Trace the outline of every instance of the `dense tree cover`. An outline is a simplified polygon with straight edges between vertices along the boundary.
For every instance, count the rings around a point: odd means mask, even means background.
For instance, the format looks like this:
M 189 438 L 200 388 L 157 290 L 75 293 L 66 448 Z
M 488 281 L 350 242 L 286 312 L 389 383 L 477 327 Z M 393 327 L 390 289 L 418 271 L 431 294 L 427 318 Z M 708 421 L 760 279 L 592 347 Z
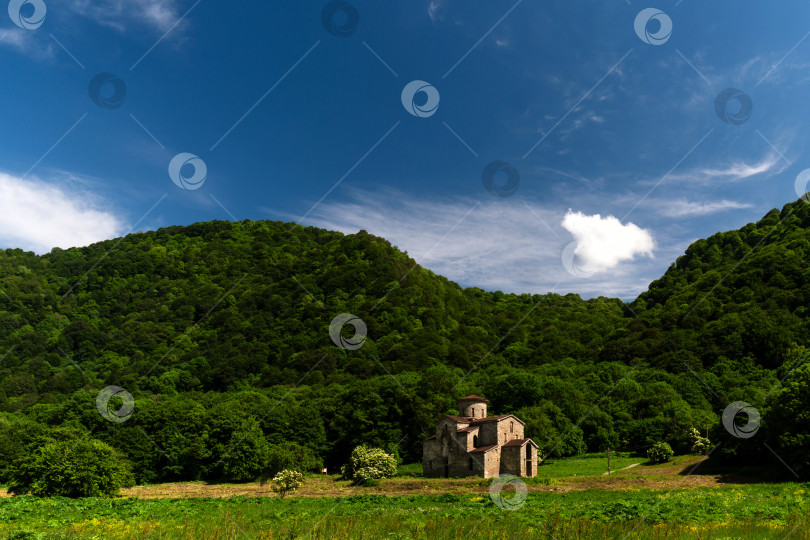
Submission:
M 527 422 L 527 432 L 547 454 L 568 455 L 611 448 L 644 452 L 656 442 L 667 441 L 677 453 L 691 450 L 693 427 L 718 439 L 719 414 L 730 401 L 744 400 L 764 408 L 783 394 L 787 412 L 806 386 L 792 394 L 770 392 L 809 336 L 805 308 L 809 297 L 810 205 L 798 201 L 742 229 L 695 242 L 651 288 L 630 304 L 604 297 L 584 301 L 576 295 L 517 295 L 463 288 L 425 269 L 384 240 L 363 232 L 349 235 L 276 222 L 212 222 L 164 229 L 41 256 L 16 250 L 0 251 L 0 412 L 0 481 L 6 480 L 16 458 L 50 441 L 92 437 L 126 454 L 138 482 L 190 479 L 255 479 L 259 461 L 291 451 L 288 442 L 306 450 L 313 464 L 335 468 L 346 463 L 352 448 L 362 444 L 381 448 L 408 462 L 421 459 L 421 444 L 442 414 L 456 413 L 456 397 L 474 393 L 489 397 L 493 413 L 515 412 Z M 96 410 L 95 397 L 107 385 L 120 385 L 136 397 L 135 411 L 124 423 L 106 421 Z M 329 337 L 329 321 L 344 311 L 365 321 L 369 337 L 357 351 L 337 347 Z M 801 443 L 802 438 L 784 439 L 784 449 Z M 722 450 L 731 453 L 742 441 L 731 441 Z

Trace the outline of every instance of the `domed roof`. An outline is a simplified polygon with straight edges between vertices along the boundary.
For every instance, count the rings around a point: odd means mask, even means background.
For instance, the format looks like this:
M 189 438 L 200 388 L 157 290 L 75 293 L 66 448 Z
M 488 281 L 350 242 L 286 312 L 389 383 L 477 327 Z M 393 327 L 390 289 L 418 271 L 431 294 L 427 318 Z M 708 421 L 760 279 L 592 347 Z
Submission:
M 486 399 L 482 397 L 475 395 L 470 395 L 459 399 L 459 401 L 475 401 L 489 403 L 489 400 Z

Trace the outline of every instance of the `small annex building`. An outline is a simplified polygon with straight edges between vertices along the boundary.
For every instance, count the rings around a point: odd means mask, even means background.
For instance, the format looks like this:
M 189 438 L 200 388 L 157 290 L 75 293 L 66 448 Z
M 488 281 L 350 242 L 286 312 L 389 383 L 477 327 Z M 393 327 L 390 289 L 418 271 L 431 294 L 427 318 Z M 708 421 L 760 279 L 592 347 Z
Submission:
M 512 414 L 487 417 L 488 400 L 479 396 L 471 395 L 459 400 L 459 416 L 445 416 L 437 425 L 435 434 L 426 439 L 423 444 L 423 473 L 425 477 L 454 477 L 481 476 L 485 478 L 497 477 L 502 474 L 510 474 L 523 477 L 533 477 L 537 475 L 538 447 L 530 438 L 524 438 L 524 422 Z

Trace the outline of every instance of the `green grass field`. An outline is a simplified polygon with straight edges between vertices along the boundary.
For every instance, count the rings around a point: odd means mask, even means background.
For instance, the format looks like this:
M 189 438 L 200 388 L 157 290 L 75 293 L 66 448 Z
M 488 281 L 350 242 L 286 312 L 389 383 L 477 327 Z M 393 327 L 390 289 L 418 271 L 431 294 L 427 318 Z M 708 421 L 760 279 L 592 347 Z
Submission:
M 558 478 L 576 476 L 591 476 L 600 475 L 607 471 L 607 461 L 604 454 L 588 454 L 580 457 L 551 460 L 541 466 L 538 471 L 538 476 L 544 476 L 552 478 Z M 611 468 L 613 472 L 635 464 L 643 464 L 647 462 L 647 458 L 630 457 L 626 454 L 613 454 L 611 458 Z
M 353 487 L 355 495 L 344 497 L 299 496 L 281 500 L 275 497 L 78 499 L 15 497 L 0 498 L 0 537 L 17 539 L 108 538 L 120 539 L 233 538 L 289 539 L 294 538 L 338 539 L 361 538 L 413 539 L 508 538 L 692 538 L 697 539 L 810 538 L 807 499 L 810 485 L 794 483 L 773 484 L 757 483 L 682 489 L 653 489 L 630 487 L 623 489 L 576 489 L 560 492 L 544 490 L 530 481 L 526 503 L 518 510 L 505 510 L 494 504 L 483 480 L 463 484 L 470 493 L 458 494 L 391 496 L 371 494 L 401 481 L 394 477 L 373 488 Z M 577 478 L 604 479 L 604 459 L 586 457 L 564 460 L 542 466 L 538 484 L 562 485 Z M 611 482 L 645 473 L 660 476 L 653 467 L 641 465 L 611 476 Z M 644 461 L 632 458 L 617 458 L 613 469 Z M 399 474 L 409 477 L 420 474 L 418 466 L 403 466 Z

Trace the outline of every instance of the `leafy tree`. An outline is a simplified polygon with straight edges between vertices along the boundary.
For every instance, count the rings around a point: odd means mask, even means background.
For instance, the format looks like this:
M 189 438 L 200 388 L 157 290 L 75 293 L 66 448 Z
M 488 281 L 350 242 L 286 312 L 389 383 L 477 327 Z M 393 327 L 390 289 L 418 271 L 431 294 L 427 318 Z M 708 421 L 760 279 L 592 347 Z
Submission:
M 115 496 L 120 488 L 134 485 L 128 461 L 121 453 L 103 442 L 93 439 L 83 440 L 69 440 L 47 443 L 32 454 L 20 457 L 11 468 L 9 474 L 9 491 L 16 495 L 83 497 Z
M 260 476 L 267 466 L 270 448 L 261 429 L 255 421 L 248 420 L 238 429 L 233 433 L 221 459 L 223 465 L 224 479 L 233 482 L 249 482 L 255 480 Z
M 46 435 L 48 430 L 46 426 L 25 417 L 19 418 L 0 414 L 0 483 L 6 483 L 9 478 L 10 468 L 15 461 L 33 450 L 37 442 L 41 442 Z
M 288 442 L 275 445 L 269 447 L 267 455 L 267 463 L 260 475 L 260 480 L 264 482 L 284 470 L 294 470 L 302 473 L 316 470 L 320 470 L 323 466 L 323 460 L 319 457 L 310 449 L 293 442 Z
M 807 410 L 810 402 L 810 362 L 795 369 L 784 382 L 782 388 L 772 397 L 772 405 L 764 416 L 769 435 L 775 442 L 777 446 L 777 451 L 784 460 L 801 475 L 810 474 L 810 454 L 806 451 L 810 445 L 810 415 Z

